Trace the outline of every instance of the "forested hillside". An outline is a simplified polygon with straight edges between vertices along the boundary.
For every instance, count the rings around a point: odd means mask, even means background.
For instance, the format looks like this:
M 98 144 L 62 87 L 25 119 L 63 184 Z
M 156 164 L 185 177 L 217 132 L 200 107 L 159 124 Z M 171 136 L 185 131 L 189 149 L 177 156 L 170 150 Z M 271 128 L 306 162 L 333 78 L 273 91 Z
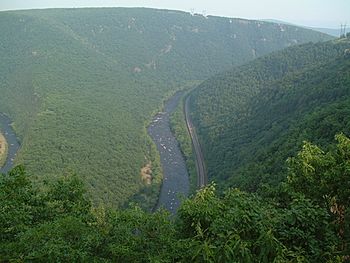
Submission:
M 285 162 L 288 157 L 295 155 L 297 151 L 305 140 L 318 144 L 327 149 L 333 140 L 335 133 L 342 132 L 349 135 L 350 127 L 350 62 L 349 53 L 350 43 L 349 39 L 344 38 L 339 40 L 323 43 L 302 45 L 271 54 L 247 64 L 216 76 L 200 85 L 192 96 L 192 103 L 193 115 L 202 144 L 207 165 L 210 179 L 215 180 L 222 188 L 237 187 L 252 191 L 260 189 L 263 184 L 275 185 L 284 179 L 287 172 Z
M 187 13 L 162 10 L 113 8 L 115 9 L 64 9 L 0 12 L 0 34 L 5 37 L 0 38 L 0 111 L 11 117 L 22 144 L 16 163 L 24 164 L 32 179 L 42 184 L 63 173 L 77 173 L 82 176 L 89 192 L 95 202 L 102 202 L 116 205 L 124 201 L 141 188 L 140 169 L 148 163 L 152 163 L 153 176 L 156 188 L 162 178 L 158 158 L 153 145 L 147 135 L 145 127 L 154 112 L 160 109 L 164 99 L 189 80 L 202 80 L 233 65 L 238 65 L 275 50 L 304 42 L 327 40 L 329 36 L 301 28 L 247 20 L 214 17 L 192 16 Z

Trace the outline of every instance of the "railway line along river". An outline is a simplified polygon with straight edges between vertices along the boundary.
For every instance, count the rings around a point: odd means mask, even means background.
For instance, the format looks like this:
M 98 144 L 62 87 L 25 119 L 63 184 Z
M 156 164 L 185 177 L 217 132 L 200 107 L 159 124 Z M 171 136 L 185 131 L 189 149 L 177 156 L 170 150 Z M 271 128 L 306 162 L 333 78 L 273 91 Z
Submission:
M 7 116 L 2 113 L 0 113 L 0 131 L 6 139 L 8 147 L 7 156 L 5 163 L 1 168 L 0 166 L 0 174 L 2 173 L 6 173 L 12 169 L 13 168 L 15 157 L 16 159 L 17 152 L 20 146 L 16 135 L 11 125 L 11 121 Z
M 155 143 L 160 155 L 163 172 L 163 181 L 157 206 L 156 208 L 163 207 L 173 214 L 175 214 L 180 204 L 181 196 L 187 197 L 189 193 L 189 177 L 184 158 L 181 152 L 177 141 L 170 129 L 170 123 L 169 118 L 171 114 L 176 108 L 183 94 L 182 92 L 178 92 L 166 102 L 164 106 L 164 112 L 156 114 L 148 128 L 148 132 L 152 139 Z

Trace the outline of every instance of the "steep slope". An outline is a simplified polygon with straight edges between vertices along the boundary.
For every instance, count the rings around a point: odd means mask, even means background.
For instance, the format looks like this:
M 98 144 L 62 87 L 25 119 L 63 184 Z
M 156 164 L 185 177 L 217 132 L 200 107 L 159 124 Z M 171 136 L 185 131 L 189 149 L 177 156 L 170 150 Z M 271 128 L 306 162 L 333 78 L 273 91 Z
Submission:
M 285 160 L 296 153 L 306 139 L 327 148 L 337 132 L 349 133 L 350 123 L 349 115 L 350 111 L 350 61 L 346 51 L 350 46 L 350 42 L 344 39 L 340 41 L 315 44 L 308 44 L 290 48 L 262 58 L 228 72 L 219 75 L 201 84 L 193 95 L 192 104 L 193 114 L 203 147 L 208 169 L 209 177 L 221 183 L 222 187 L 233 186 L 238 186 L 248 190 L 256 191 L 263 183 L 275 184 L 280 181 L 287 172 L 283 169 Z
M 145 125 L 151 120 L 152 113 L 160 109 L 163 100 L 190 80 L 201 80 L 218 72 L 243 63 L 269 52 L 302 42 L 326 40 L 329 36 L 291 26 L 283 26 L 248 20 L 212 17 L 192 16 L 186 13 L 162 10 L 113 8 L 109 9 L 67 9 L 0 12 L 0 34 L 7 37 L 0 39 L 0 110 L 11 117 L 22 144 L 16 163 L 23 163 L 36 181 L 42 183 L 60 174 L 77 173 L 84 178 L 90 194 L 96 202 L 119 204 L 141 188 L 140 168 L 151 161 L 155 186 L 159 185 L 161 172 L 154 147 L 146 133 Z

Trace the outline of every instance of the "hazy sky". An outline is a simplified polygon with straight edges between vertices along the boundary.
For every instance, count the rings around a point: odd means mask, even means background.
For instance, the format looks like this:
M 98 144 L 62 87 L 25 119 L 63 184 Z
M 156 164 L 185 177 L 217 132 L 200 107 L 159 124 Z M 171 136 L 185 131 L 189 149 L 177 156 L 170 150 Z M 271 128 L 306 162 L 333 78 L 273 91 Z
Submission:
M 205 12 L 207 14 L 214 15 L 255 19 L 276 19 L 294 23 L 312 26 L 339 28 L 341 23 L 347 23 L 350 28 L 350 0 L 0 0 L 0 10 L 24 9 L 41 8 L 66 7 L 94 7 L 98 6 L 103 7 L 112 6 L 119 7 L 149 7 L 171 9 L 189 11 L 192 9 L 199 13 Z

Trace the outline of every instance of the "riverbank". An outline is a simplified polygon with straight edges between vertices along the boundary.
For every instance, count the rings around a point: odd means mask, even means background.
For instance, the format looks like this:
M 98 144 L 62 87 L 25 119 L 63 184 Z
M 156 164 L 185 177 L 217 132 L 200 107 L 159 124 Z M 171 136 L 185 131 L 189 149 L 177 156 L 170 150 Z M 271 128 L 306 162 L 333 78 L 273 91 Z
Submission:
M 0 131 L 0 168 L 4 165 L 7 158 L 8 145 L 6 140 L 3 134 Z
M 170 117 L 170 123 L 171 129 L 179 143 L 180 149 L 185 159 L 186 164 L 189 175 L 190 187 L 190 194 L 194 194 L 198 188 L 197 178 L 196 163 L 195 156 L 193 152 L 192 141 L 189 133 L 187 127 L 185 115 L 185 102 L 186 98 L 191 91 L 192 90 L 188 90 L 182 97 L 178 105 L 175 110 Z

